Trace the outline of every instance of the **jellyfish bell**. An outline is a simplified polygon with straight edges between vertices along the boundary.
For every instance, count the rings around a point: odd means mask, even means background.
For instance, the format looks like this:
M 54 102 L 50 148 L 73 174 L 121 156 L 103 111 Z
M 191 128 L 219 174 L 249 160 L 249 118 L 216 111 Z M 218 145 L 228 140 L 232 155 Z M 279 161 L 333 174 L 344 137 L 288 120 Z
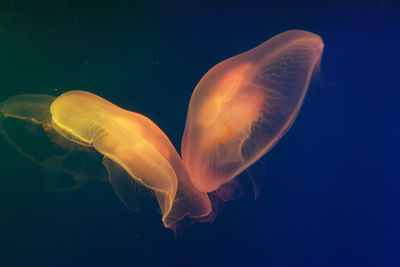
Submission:
M 37 124 L 49 124 L 51 120 L 50 107 L 51 103 L 55 100 L 55 97 L 47 95 L 24 94 L 12 96 L 0 103 L 0 112 L 4 118 L 12 117 L 21 119 L 25 120 L 29 120 Z
M 125 110 L 96 95 L 83 91 L 70 91 L 58 97 L 51 105 L 50 109 L 53 127 L 66 138 L 79 144 L 93 147 L 102 154 L 120 166 L 134 179 L 154 191 L 161 209 L 165 226 L 173 228 L 175 223 L 186 216 L 195 218 L 207 216 L 211 211 L 211 206 L 207 194 L 199 191 L 193 186 L 181 159 L 166 135 L 149 119 L 143 115 Z M 123 198 L 122 189 L 117 187 L 119 183 L 111 182 L 119 196 Z M 111 173 L 110 178 L 114 177 Z
M 248 167 L 271 149 L 291 126 L 294 121 L 302 103 L 308 87 L 312 73 L 318 65 L 323 48 L 323 42 L 319 36 L 309 32 L 298 30 L 292 30 L 277 35 L 251 50 L 228 59 L 218 64 L 205 74 L 196 87 L 190 101 L 182 143 L 182 157 L 193 183 L 200 191 L 207 192 L 215 191 L 223 184 L 227 183 Z
M 3 139 L 20 154 L 40 166 L 42 188 L 47 191 L 55 191 L 75 189 L 85 184 L 101 171 L 91 167 L 95 165 L 92 152 L 67 140 L 53 129 L 51 121 L 50 105 L 57 97 L 46 95 L 22 94 L 10 97 L 0 103 L 0 134 Z M 83 166 L 82 161 L 88 163 L 87 166 Z

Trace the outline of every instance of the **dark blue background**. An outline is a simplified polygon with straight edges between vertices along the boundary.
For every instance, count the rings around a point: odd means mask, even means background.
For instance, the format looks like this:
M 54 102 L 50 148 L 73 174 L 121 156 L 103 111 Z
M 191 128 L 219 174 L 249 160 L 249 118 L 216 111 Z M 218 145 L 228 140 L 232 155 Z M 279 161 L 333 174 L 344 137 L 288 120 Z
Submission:
M 297 121 L 279 143 L 250 170 L 253 176 L 265 176 L 260 198 L 253 201 L 250 190 L 240 200 L 228 203 L 212 225 L 193 225 L 176 239 L 170 231 L 164 228 L 154 205 L 135 213 L 127 211 L 116 197 L 108 183 L 95 183 L 79 190 L 53 193 L 46 192 L 41 185 L 41 169 L 19 155 L 3 139 L 0 144 L 1 162 L 0 266 L 306 266 L 400 266 L 399 162 L 400 158 L 399 84 L 400 70 L 400 4 L 393 1 L 340 2 L 336 1 L 212 1 L 186 2 L 156 1 L 152 2 L 96 1 L 3 1 L 0 5 L 0 100 L 20 93 L 38 93 L 56 95 L 75 89 L 84 89 L 100 95 L 118 105 L 148 116 L 164 130 L 179 150 L 187 108 L 192 90 L 205 72 L 220 61 L 254 47 L 274 35 L 289 29 L 303 29 L 319 34 L 326 43 L 319 74 L 312 82 Z

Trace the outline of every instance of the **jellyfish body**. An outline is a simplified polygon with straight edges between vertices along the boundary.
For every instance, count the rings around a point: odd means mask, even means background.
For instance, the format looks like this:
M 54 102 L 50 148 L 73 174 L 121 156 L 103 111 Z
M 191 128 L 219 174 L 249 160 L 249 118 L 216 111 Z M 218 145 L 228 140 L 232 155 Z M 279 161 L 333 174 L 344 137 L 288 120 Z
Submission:
M 54 138 L 56 143 L 62 144 L 63 140 L 82 146 L 92 147 L 105 156 L 103 162 L 109 173 L 110 182 L 119 198 L 128 206 L 135 202 L 130 196 L 136 192 L 129 189 L 133 180 L 154 191 L 161 209 L 164 226 L 174 229 L 178 222 L 187 217 L 202 221 L 207 221 L 213 218 L 212 204 L 207 193 L 224 189 L 221 199 L 229 199 L 235 190 L 229 189 L 230 181 L 271 149 L 291 126 L 297 115 L 307 90 L 312 73 L 317 67 L 322 54 L 323 44 L 320 36 L 304 31 L 295 30 L 285 32 L 274 37 L 253 49 L 219 63 L 204 75 L 194 90 L 189 105 L 185 129 L 182 141 L 182 159 L 168 138 L 156 124 L 143 115 L 125 110 L 92 93 L 81 91 L 70 91 L 56 98 L 42 95 L 22 95 L 11 97 L 0 104 L 0 112 L 3 116 L 32 121 L 57 134 Z M 123 170 L 129 174 L 128 180 L 120 180 L 125 176 Z M 0 131 L 11 142 L 4 130 L 0 127 Z
M 194 185 L 203 192 L 210 192 L 216 190 L 223 184 L 227 183 L 271 149 L 289 128 L 295 119 L 306 93 L 312 73 L 318 65 L 323 47 L 323 42 L 319 36 L 305 31 L 295 30 L 282 33 L 272 38 L 251 50 L 223 61 L 211 69 L 201 80 L 196 87 L 191 97 L 182 144 L 182 156 Z
M 118 164 L 134 179 L 138 181 L 148 188 L 154 190 L 162 212 L 164 224 L 168 227 L 172 227 L 178 221 L 187 215 L 191 217 L 200 217 L 207 216 L 211 211 L 211 206 L 207 194 L 199 191 L 192 185 L 182 161 L 169 139 L 151 120 L 142 115 L 122 109 L 100 97 L 85 91 L 70 91 L 60 96 L 52 103 L 50 110 L 52 117 L 52 124 L 55 129 L 66 138 L 77 143 L 93 147 L 106 157 Z
M 23 94 L 25 95 L 16 95 L 11 97 L 0 103 L 0 112 L 4 118 L 11 117 L 16 118 L 24 120 L 29 120 L 37 124 L 50 124 L 51 119 L 50 108 L 51 103 L 56 99 L 56 97 L 45 95 Z
M 13 118 L 31 122 L 40 125 L 44 128 L 48 128 L 51 123 L 50 105 L 56 98 L 52 96 L 46 95 L 39 95 L 26 94 L 22 95 L 16 95 L 11 97 L 0 103 L 0 132 L 7 141 L 18 151 L 23 155 L 28 158 L 32 160 L 37 161 L 32 155 L 28 154 L 19 147 L 9 136 L 8 132 L 4 129 L 3 124 L 3 120 L 7 118 Z
M 42 183 L 46 190 L 57 191 L 79 188 L 87 181 L 93 178 L 94 172 L 82 163 L 74 166 L 69 164 L 65 165 L 64 162 L 70 162 L 76 159 L 89 159 L 90 164 L 93 165 L 92 156 L 87 149 L 81 146 L 67 140 L 54 129 L 51 122 L 50 106 L 57 97 L 46 95 L 23 94 L 13 96 L 0 103 L 0 135 L 17 151 L 23 156 L 29 159 L 41 167 L 41 171 L 45 174 L 51 173 L 52 178 L 47 175 L 43 175 Z M 10 132 L 10 128 L 8 122 L 9 118 L 15 121 L 20 120 L 24 123 L 17 123 L 19 131 L 25 130 L 29 133 L 29 138 L 16 138 L 12 135 L 19 133 L 14 130 Z M 20 143 L 25 139 L 25 143 L 33 143 L 32 148 L 27 150 L 27 146 Z M 36 149 L 40 147 L 42 151 Z M 15 123 L 10 124 L 15 126 Z

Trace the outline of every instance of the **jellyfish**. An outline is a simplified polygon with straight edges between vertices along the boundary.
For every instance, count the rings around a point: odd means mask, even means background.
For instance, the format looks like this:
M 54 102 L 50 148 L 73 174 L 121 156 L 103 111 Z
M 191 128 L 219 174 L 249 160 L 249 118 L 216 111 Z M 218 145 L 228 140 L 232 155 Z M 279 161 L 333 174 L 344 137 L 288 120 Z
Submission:
M 81 91 L 70 91 L 60 96 L 52 103 L 50 108 L 53 128 L 67 139 L 78 144 L 93 147 L 107 158 L 119 165 L 134 179 L 146 187 L 154 191 L 161 209 L 165 226 L 173 228 L 176 223 L 187 216 L 194 218 L 207 217 L 211 212 L 211 203 L 206 193 L 200 191 L 192 184 L 182 160 L 168 138 L 156 124 L 143 115 L 125 110 L 92 93 Z M 113 176 L 113 171 L 109 167 L 110 180 Z M 124 189 L 116 187 L 115 191 L 120 192 Z
M 271 149 L 292 125 L 299 111 L 308 87 L 313 71 L 318 67 L 323 47 L 323 42 L 319 36 L 309 32 L 298 30 L 292 30 L 277 35 L 251 50 L 228 59 L 218 64 L 205 74 L 196 87 L 191 97 L 187 117 L 182 143 L 182 156 L 193 183 L 201 192 L 212 192 L 227 184 L 239 174 Z
M 155 123 L 143 115 L 125 110 L 92 93 L 81 91 L 70 91 L 57 98 L 45 95 L 17 95 L 9 98 L 0 104 L 0 119 L 14 118 L 32 122 L 42 127 L 56 145 L 61 146 L 69 152 L 73 150 L 88 148 L 94 148 L 104 156 L 103 163 L 109 173 L 109 181 L 120 200 L 130 209 L 136 209 L 135 189 L 137 185 L 132 180 L 153 191 L 158 201 L 162 214 L 162 219 L 165 226 L 174 229 L 177 223 L 187 217 L 197 220 L 205 219 L 212 214 L 211 203 L 207 194 L 196 189 L 191 181 L 181 158 L 168 138 Z M 5 129 L 0 128 L 0 132 L 12 146 L 25 156 L 47 169 L 51 168 L 69 174 L 79 181 L 81 174 L 62 167 L 62 162 L 66 159 L 65 155 L 50 156 L 44 161 L 40 161 L 20 148 L 9 136 Z M 129 176 L 131 180 L 126 180 L 126 172 Z M 67 147 L 76 143 L 77 147 Z
M 288 130 L 293 123 L 300 109 L 312 75 L 318 68 L 324 44 L 318 35 L 300 30 L 292 30 L 280 34 L 250 50 L 221 62 L 205 74 L 194 90 L 190 100 L 182 143 L 180 156 L 165 133 L 150 119 L 140 114 L 123 109 L 92 93 L 85 91 L 69 91 L 56 98 L 42 95 L 24 95 L 12 97 L 0 104 L 0 112 L 4 117 L 11 117 L 31 121 L 42 126 L 51 136 L 52 140 L 59 145 L 72 144 L 82 148 L 94 149 L 103 156 L 103 163 L 109 173 L 109 180 L 117 195 L 125 205 L 129 206 L 133 203 L 131 185 L 137 183 L 153 191 L 159 204 L 165 227 L 173 229 L 185 218 L 190 218 L 195 221 L 210 221 L 214 218 L 216 211 L 210 195 L 214 193 L 223 200 L 227 200 L 232 192 L 229 188 L 234 185 L 235 177 L 268 152 Z M 5 131 L 0 129 L 0 133 L 8 137 Z
M 0 134 L 11 146 L 23 156 L 29 159 L 41 167 L 44 189 L 51 191 L 69 190 L 81 187 L 91 179 L 102 180 L 104 178 L 94 177 L 100 173 L 97 169 L 94 158 L 94 153 L 86 148 L 68 140 L 56 131 L 54 129 L 51 122 L 50 106 L 57 97 L 46 95 L 23 94 L 13 96 L 0 103 Z M 19 138 L 15 138 L 15 135 L 24 130 L 30 134 L 28 139 L 23 133 Z M 10 120 L 25 122 L 23 124 L 19 123 L 9 123 Z M 31 143 L 30 149 L 27 149 L 26 143 Z M 21 145 L 21 139 L 25 143 Z M 85 166 L 82 162 L 88 163 Z
M 45 128 L 47 128 L 51 121 L 50 107 L 51 103 L 55 100 L 55 97 L 46 95 L 15 95 L 0 103 L 0 132 L 9 143 L 18 151 L 23 155 L 35 161 L 36 159 L 22 150 L 9 136 L 7 132 L 3 126 L 3 121 L 8 118 L 14 118 L 31 122 L 42 125 Z

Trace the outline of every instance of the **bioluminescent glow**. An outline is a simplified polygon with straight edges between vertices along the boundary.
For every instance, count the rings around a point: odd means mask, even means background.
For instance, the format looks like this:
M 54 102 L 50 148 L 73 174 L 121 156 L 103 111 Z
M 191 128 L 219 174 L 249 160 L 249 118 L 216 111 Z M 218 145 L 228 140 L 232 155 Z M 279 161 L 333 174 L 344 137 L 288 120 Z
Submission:
M 187 217 L 203 221 L 212 220 L 213 211 L 209 193 L 215 191 L 222 200 L 229 199 L 229 184 L 236 176 L 269 151 L 292 125 L 301 106 L 313 72 L 318 66 L 323 48 L 323 42 L 319 36 L 305 31 L 294 30 L 279 34 L 253 49 L 219 63 L 204 75 L 196 87 L 190 101 L 182 144 L 182 159 L 168 138 L 156 124 L 143 115 L 125 110 L 92 93 L 81 91 L 70 91 L 56 98 L 43 95 L 20 95 L 12 97 L 0 104 L 0 111 L 4 117 L 11 117 L 30 121 L 42 125 L 45 130 L 58 133 L 59 138 L 53 138 L 57 144 L 69 141 L 83 147 L 92 147 L 104 156 L 103 162 L 110 175 L 109 179 L 116 193 L 123 202 L 128 206 L 130 194 L 136 193 L 126 191 L 126 183 L 120 181 L 115 166 L 124 169 L 133 180 L 154 191 L 160 207 L 164 224 L 167 228 L 175 228 L 177 223 Z

